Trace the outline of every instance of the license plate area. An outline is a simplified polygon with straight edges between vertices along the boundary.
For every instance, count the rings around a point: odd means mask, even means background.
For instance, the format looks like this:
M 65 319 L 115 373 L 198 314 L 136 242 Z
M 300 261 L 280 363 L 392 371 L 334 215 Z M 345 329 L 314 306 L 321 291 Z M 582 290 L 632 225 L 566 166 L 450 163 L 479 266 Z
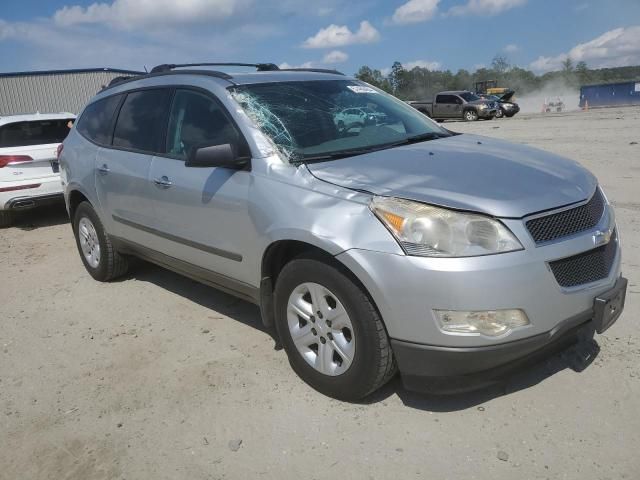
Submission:
M 619 317 L 623 311 L 625 302 L 627 285 L 627 279 L 620 277 L 616 283 L 613 289 L 597 297 L 594 301 L 594 322 L 596 331 L 600 334 L 607 330 Z
M 54 173 L 59 173 L 59 162 L 56 160 L 50 160 L 50 162 L 53 174 Z

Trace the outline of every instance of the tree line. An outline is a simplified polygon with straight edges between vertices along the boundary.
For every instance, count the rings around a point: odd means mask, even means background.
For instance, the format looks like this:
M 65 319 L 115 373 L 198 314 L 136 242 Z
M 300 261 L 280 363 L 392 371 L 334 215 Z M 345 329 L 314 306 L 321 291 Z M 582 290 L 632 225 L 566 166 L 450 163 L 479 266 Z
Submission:
M 540 89 L 549 84 L 556 84 L 576 88 L 584 85 L 630 81 L 640 81 L 640 66 L 592 69 L 584 62 L 574 63 L 569 57 L 564 61 L 561 70 L 538 75 L 529 70 L 510 64 L 507 58 L 497 54 L 488 68 L 480 68 L 472 72 L 461 68 L 455 73 L 449 70 L 441 71 L 433 71 L 420 67 L 416 67 L 410 70 L 405 69 L 400 62 L 394 62 L 388 74 L 383 74 L 380 70 L 362 66 L 354 76 L 359 79 L 378 87 L 404 100 L 429 100 L 438 92 L 448 90 L 474 90 L 476 81 L 496 80 L 499 87 L 506 87 L 514 90 L 521 96 Z

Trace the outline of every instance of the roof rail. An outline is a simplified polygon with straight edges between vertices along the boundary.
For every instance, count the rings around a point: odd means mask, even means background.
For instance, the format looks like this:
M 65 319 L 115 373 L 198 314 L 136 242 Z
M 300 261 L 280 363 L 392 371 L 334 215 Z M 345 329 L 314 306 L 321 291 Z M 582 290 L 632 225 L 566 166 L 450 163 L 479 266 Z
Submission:
M 344 76 L 345 74 L 339 71 L 331 69 L 311 68 L 289 68 L 285 69 L 279 69 L 279 71 L 294 71 L 307 72 L 322 73 L 335 74 Z
M 275 71 L 279 70 L 278 66 L 272 63 L 261 63 L 257 64 L 241 63 L 192 63 L 190 64 L 164 64 L 156 66 L 150 71 L 151 74 L 156 73 L 167 72 L 177 68 L 195 67 L 204 66 L 229 66 L 250 67 L 254 67 L 258 71 Z
M 108 87 L 110 87 L 117 84 L 135 77 L 131 76 L 118 76 L 111 79 L 111 80 L 107 86 Z
M 126 83 L 150 77 L 181 74 L 186 73 L 181 71 L 174 71 L 169 69 L 167 70 L 162 70 L 154 72 L 142 73 L 140 75 L 131 77 L 121 76 L 113 80 L 107 85 L 102 87 L 101 92 Z M 191 74 L 204 75 L 223 79 L 233 83 L 232 76 L 226 73 L 213 70 L 194 70 L 196 69 L 185 72 Z

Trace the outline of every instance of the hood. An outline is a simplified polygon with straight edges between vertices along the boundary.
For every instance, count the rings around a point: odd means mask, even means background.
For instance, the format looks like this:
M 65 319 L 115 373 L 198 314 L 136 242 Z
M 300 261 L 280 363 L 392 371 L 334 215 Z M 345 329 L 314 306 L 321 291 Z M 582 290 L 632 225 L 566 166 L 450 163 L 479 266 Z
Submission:
M 499 99 L 500 102 L 511 102 L 511 100 L 515 93 L 516 92 L 512 90 L 503 94 Z
M 367 191 L 377 195 L 392 196 L 458 209 L 481 212 L 500 217 L 519 218 L 534 213 L 563 206 L 588 199 L 594 193 L 597 182 L 594 176 L 576 162 L 553 154 L 525 146 L 494 139 L 464 134 L 321 163 L 311 163 L 306 166 L 316 178 L 327 182 L 355 190 Z

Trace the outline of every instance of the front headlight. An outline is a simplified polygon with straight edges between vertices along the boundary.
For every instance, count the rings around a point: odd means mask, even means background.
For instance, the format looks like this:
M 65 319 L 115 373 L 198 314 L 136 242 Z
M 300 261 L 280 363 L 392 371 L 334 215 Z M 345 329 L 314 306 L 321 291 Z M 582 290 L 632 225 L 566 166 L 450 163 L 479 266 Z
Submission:
M 406 253 L 410 255 L 432 257 L 468 257 L 508 252 L 522 249 L 523 247 L 513 234 L 500 222 L 484 215 L 460 212 L 402 199 L 390 197 L 374 197 L 369 205 L 371 209 L 393 234 Z

